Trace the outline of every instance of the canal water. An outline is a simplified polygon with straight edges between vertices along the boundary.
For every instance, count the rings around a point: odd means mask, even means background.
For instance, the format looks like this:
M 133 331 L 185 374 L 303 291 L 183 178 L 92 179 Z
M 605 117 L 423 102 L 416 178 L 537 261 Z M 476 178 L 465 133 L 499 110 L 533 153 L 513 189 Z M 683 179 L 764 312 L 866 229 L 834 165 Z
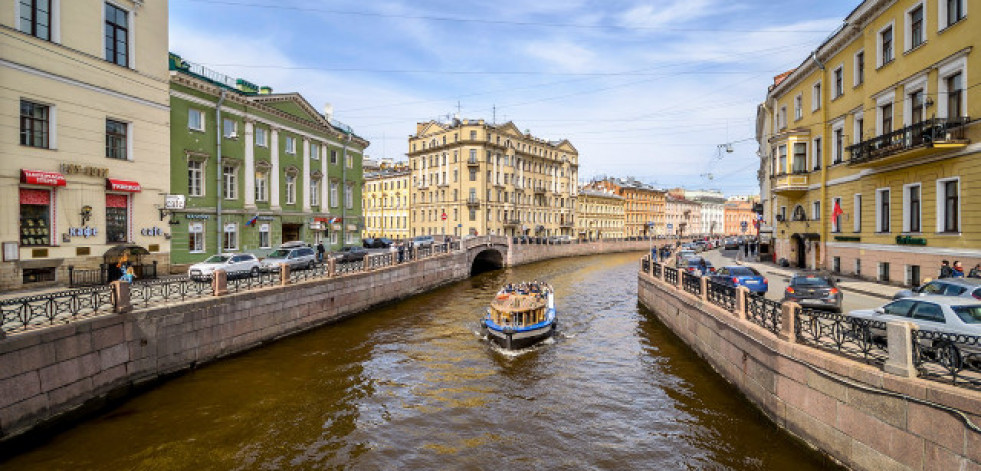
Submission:
M 130 399 L 106 413 L 63 432 L 0 465 L 5 470 L 106 469 L 345 469 L 368 470 L 423 469 L 662 469 L 805 470 L 835 467 L 821 456 L 779 430 L 636 301 L 638 253 L 562 259 L 488 273 L 195 370 Z M 557 338 L 518 354 L 506 354 L 479 337 L 477 319 L 502 283 L 531 279 L 546 280 L 554 285 L 560 323 Z

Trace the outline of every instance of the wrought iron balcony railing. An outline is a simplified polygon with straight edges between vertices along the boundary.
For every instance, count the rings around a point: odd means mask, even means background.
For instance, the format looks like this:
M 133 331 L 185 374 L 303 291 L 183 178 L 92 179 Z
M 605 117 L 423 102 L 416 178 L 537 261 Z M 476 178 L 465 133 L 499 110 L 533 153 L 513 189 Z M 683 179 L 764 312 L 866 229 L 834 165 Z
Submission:
M 861 164 L 880 159 L 918 148 L 940 147 L 946 144 L 957 145 L 967 144 L 964 138 L 964 130 L 971 119 L 965 117 L 952 119 L 944 118 L 934 118 L 922 121 L 853 145 L 847 148 L 851 155 L 850 164 Z

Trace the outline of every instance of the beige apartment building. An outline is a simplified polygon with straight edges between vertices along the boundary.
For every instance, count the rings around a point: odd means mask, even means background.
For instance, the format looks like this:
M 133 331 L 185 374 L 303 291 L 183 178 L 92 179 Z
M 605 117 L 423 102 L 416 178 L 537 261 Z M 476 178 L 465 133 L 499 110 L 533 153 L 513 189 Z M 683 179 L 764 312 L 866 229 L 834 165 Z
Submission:
M 577 195 L 576 233 L 579 240 L 593 240 L 623 238 L 625 233 L 626 198 L 612 190 L 586 187 L 580 190 Z
M 598 189 L 609 190 L 623 197 L 625 201 L 625 216 L 624 237 L 645 237 L 649 235 L 666 235 L 666 191 L 638 181 L 632 178 L 623 179 L 610 177 L 605 179 L 592 182 L 587 187 Z
M 429 122 L 417 124 L 417 133 L 409 137 L 409 164 L 411 171 L 410 227 L 412 235 L 526 235 L 531 236 L 574 235 L 574 226 L 579 158 L 576 148 L 567 140 L 549 141 L 521 131 L 514 123 L 493 124 L 480 120 L 454 120 L 449 123 Z
M 410 237 L 409 216 L 409 203 L 411 170 L 406 166 L 393 166 L 365 174 L 365 181 L 363 195 L 364 200 L 363 204 L 365 221 L 364 237 L 383 237 L 395 240 L 406 239 Z
M 0 234 L 3 257 L 0 267 L 0 291 L 67 283 L 69 266 L 80 271 L 105 266 L 108 278 L 119 276 L 116 265 L 124 254 L 139 276 L 159 262 L 162 273 L 168 263 L 170 229 L 156 210 L 163 207 L 170 180 L 168 78 L 168 2 L 135 0 L 7 1 L 0 10 L 0 80 L 1 126 L 10 132 L 0 142 Z

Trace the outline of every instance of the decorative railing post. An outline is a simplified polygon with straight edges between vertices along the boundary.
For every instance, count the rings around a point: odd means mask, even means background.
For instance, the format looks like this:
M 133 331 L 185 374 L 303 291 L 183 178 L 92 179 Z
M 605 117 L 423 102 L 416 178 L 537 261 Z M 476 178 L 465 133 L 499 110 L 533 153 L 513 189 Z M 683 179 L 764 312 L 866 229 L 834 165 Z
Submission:
M 736 306 L 735 314 L 738 318 L 742 320 L 746 320 L 747 316 L 747 298 L 750 292 L 748 288 L 744 286 L 739 286 L 736 288 L 737 298 L 737 302 Z
M 223 296 L 228 294 L 228 286 L 227 271 L 218 269 L 214 271 L 212 276 L 213 290 L 213 296 Z
M 111 286 L 114 296 L 114 313 L 121 314 L 130 312 L 133 310 L 130 298 L 130 282 L 122 281 L 112 281 Z
M 700 288 L 700 296 L 702 302 L 708 302 L 708 276 L 699 276 Z
M 781 308 L 781 322 L 780 329 L 778 336 L 780 339 L 791 343 L 797 343 L 796 332 L 797 313 L 800 309 L 800 305 L 793 302 L 783 302 Z
M 650 255 L 647 256 L 651 258 L 649 265 L 649 271 L 648 275 L 652 278 L 654 278 L 655 268 L 655 263 L 656 263 Z
M 888 358 L 883 367 L 883 369 L 886 373 L 909 378 L 916 376 L 916 369 L 913 363 L 913 359 L 912 330 L 913 324 L 909 322 L 896 321 L 886 323 L 888 347 Z
M 370 272 L 372 269 L 372 260 L 374 259 L 374 255 L 366 254 L 363 259 L 362 264 L 362 271 L 366 272 Z
M 336 276 L 336 259 L 332 258 L 328 258 L 327 269 L 327 273 L 329 277 L 333 277 Z
M 288 263 L 280 263 L 280 284 L 284 286 L 290 284 L 290 267 Z

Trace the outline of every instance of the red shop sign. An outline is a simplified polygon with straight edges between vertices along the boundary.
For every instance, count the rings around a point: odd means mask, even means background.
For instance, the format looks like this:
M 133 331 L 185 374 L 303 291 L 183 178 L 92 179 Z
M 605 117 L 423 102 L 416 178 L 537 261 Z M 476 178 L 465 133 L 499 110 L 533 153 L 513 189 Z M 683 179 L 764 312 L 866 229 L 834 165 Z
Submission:
M 50 190 L 28 189 L 23 188 L 19 190 L 20 204 L 43 205 L 49 205 L 51 192 Z
M 111 191 L 134 192 L 141 192 L 142 189 L 140 184 L 138 182 L 121 180 L 107 179 L 107 184 L 106 188 Z
M 21 172 L 21 183 L 26 184 L 52 186 L 66 186 L 66 182 L 65 178 L 62 174 L 54 172 L 47 172 L 22 169 Z
M 128 201 L 128 195 L 122 195 L 106 194 L 106 208 L 126 208 Z

